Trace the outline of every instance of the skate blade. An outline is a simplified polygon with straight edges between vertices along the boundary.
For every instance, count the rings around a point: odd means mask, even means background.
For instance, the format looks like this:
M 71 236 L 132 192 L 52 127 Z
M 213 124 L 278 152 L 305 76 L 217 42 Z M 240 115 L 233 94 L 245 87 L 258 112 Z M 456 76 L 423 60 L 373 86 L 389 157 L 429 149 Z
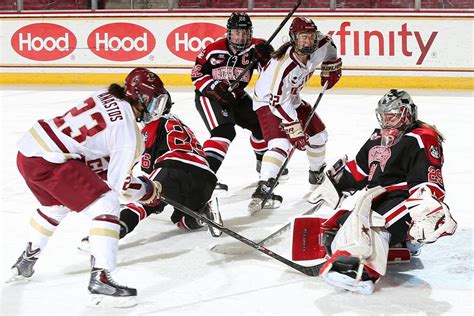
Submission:
M 19 275 L 17 271 L 15 271 L 12 268 L 10 277 L 7 279 L 5 281 L 6 284 L 17 283 L 25 283 L 30 281 L 30 278 L 24 277 L 23 275 Z
M 117 297 L 106 295 L 94 294 L 90 294 L 88 305 L 92 307 L 102 308 L 130 308 L 136 306 L 138 303 L 136 297 L 137 296 Z
M 260 199 L 252 199 L 248 206 L 248 210 L 251 216 L 259 212 L 263 209 L 275 209 L 280 207 L 282 202 L 278 200 L 270 200 L 266 201 L 266 202 L 263 208 L 262 209 L 261 203 L 262 205 L 262 200 Z
M 208 230 L 211 235 L 211 236 L 216 238 L 221 237 L 222 233 L 223 232 L 219 230 L 210 226 L 208 226 Z

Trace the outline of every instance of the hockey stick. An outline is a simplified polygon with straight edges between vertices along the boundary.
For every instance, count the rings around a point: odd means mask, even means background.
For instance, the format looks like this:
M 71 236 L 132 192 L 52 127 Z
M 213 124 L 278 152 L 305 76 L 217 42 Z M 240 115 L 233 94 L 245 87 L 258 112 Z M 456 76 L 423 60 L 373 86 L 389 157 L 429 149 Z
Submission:
M 284 19 L 266 42 L 266 45 L 269 45 L 279 32 L 293 15 L 296 10 L 298 9 L 301 4 L 302 0 L 298 0 L 297 3 Z M 244 75 L 251 69 L 252 69 L 257 61 L 257 58 L 254 57 L 252 60 L 246 67 L 232 83 L 229 87 L 227 91 L 232 92 L 238 84 Z
M 306 267 L 298 264 L 277 254 L 266 248 L 252 241 L 228 228 L 215 222 L 200 214 L 177 202 L 172 200 L 165 196 L 161 195 L 160 199 L 164 202 L 178 209 L 184 213 L 211 226 L 236 239 L 257 250 L 266 255 L 271 257 L 292 268 L 309 276 L 318 276 L 319 272 L 323 265 L 324 264 L 320 264 Z
M 266 194 L 263 200 L 261 205 L 261 209 L 263 209 L 265 204 L 268 200 L 273 192 L 278 183 L 278 181 L 283 173 L 291 158 L 296 149 L 297 148 L 293 145 L 279 170 L 274 182 L 270 188 L 270 189 Z M 328 82 L 329 81 L 326 81 L 312 109 L 304 126 L 303 131 L 304 133 L 308 127 L 315 112 L 327 88 Z
M 242 255 L 248 252 L 240 247 L 233 247 L 230 245 L 220 244 L 222 245 L 217 245 L 213 246 L 210 250 L 217 253 L 228 255 Z M 291 228 L 291 222 L 288 223 L 258 242 L 258 245 L 263 246 L 268 244 L 275 239 L 280 236 Z M 323 199 L 319 199 L 312 208 L 298 216 L 303 216 L 310 215 L 319 210 L 322 204 L 326 203 Z M 247 250 L 249 248 L 244 248 Z

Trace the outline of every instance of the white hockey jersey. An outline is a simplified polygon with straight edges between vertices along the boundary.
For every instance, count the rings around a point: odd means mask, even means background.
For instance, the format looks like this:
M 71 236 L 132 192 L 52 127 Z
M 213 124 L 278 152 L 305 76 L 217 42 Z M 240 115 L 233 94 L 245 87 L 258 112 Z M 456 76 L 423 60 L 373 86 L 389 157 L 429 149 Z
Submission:
M 125 201 L 134 201 L 140 199 L 145 193 L 145 189 L 140 180 L 132 177 L 130 173 L 144 149 L 144 144 L 131 107 L 127 102 L 116 98 L 106 91 L 102 91 L 94 94 L 82 103 L 71 109 L 63 115 L 47 120 L 39 120 L 17 143 L 18 149 L 26 157 L 41 157 L 49 162 L 58 163 L 63 163 L 68 160 L 75 159 L 83 160 L 93 171 L 99 174 L 106 172 L 108 185 Z M 129 183 L 139 184 L 130 189 Z
M 293 47 L 291 46 L 287 49 L 286 54 L 280 59 L 272 58 L 261 73 L 256 83 L 254 94 L 254 103 L 253 108 L 255 111 L 263 106 L 271 106 L 272 113 L 281 119 L 285 122 L 289 122 L 297 120 L 296 108 L 301 104 L 300 92 L 306 83 L 313 74 L 317 66 L 322 62 L 337 59 L 337 50 L 331 38 L 318 33 L 318 37 L 319 48 L 312 53 L 306 65 L 301 62 L 297 56 Z

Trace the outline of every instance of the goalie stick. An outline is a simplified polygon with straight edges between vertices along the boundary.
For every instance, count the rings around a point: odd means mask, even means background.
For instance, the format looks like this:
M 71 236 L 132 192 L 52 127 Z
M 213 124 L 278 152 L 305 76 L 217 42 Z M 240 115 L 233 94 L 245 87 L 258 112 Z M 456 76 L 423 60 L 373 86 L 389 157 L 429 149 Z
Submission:
M 221 244 L 213 246 L 210 250 L 217 253 L 228 255 L 242 255 L 248 253 L 248 248 L 244 249 L 235 245 Z M 267 245 L 281 235 L 289 230 L 291 227 L 292 222 L 288 223 L 258 242 L 258 245 L 263 246 Z M 322 199 L 319 199 L 312 208 L 298 216 L 303 216 L 310 215 L 319 210 L 320 207 L 326 202 Z
M 163 195 L 159 198 L 164 202 L 178 209 L 184 213 L 211 226 L 257 250 L 266 255 L 273 258 L 290 267 L 300 272 L 309 276 L 318 276 L 319 272 L 323 265 L 323 263 L 312 266 L 303 266 L 281 256 L 273 252 L 269 249 L 254 242 L 228 228 L 225 227 L 192 210 L 185 206 Z
M 293 145 L 288 154 L 288 155 L 281 166 L 274 182 L 267 193 L 266 194 L 261 204 L 261 209 L 263 209 L 265 204 L 268 200 L 269 199 L 278 183 L 278 181 L 283 173 L 296 149 L 297 148 Z M 327 88 L 328 82 L 326 81 L 320 93 L 319 94 L 317 99 L 312 109 L 304 126 L 303 131 L 304 133 L 308 127 L 315 112 Z
M 298 9 L 302 2 L 302 0 L 298 0 L 297 3 L 284 19 L 266 42 L 266 45 L 269 45 L 275 37 L 293 15 L 296 10 Z M 252 69 L 257 61 L 257 60 L 258 59 L 254 58 L 252 60 L 240 74 L 232 83 L 229 87 L 227 91 L 232 92 L 246 73 L 251 69 Z

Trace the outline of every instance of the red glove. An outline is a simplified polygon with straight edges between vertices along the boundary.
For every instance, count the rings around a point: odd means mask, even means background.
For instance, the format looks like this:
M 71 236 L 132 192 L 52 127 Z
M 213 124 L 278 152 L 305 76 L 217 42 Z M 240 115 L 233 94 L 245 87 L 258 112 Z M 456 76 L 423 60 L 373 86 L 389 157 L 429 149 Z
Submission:
M 285 123 L 281 123 L 280 126 L 282 130 L 286 133 L 288 138 L 292 145 L 296 147 L 299 150 L 305 150 L 305 147 L 308 143 L 308 139 L 309 139 L 308 135 L 304 132 L 301 124 L 298 120 L 293 122 Z
M 160 199 L 162 188 L 161 184 L 157 181 L 153 181 L 148 178 L 143 176 L 139 176 L 138 179 L 140 179 L 143 183 L 147 192 L 144 195 L 138 202 L 144 205 L 152 207 L 157 205 L 160 203 Z
M 327 89 L 331 89 L 338 81 L 342 74 L 341 66 L 342 68 L 342 62 L 341 58 L 336 59 L 338 60 L 326 61 L 321 64 L 321 83 L 322 87 L 327 81 L 328 83 Z
M 228 92 L 229 85 L 222 81 L 216 80 L 205 87 L 203 94 L 207 97 L 227 106 L 235 102 L 236 100 L 234 92 Z

